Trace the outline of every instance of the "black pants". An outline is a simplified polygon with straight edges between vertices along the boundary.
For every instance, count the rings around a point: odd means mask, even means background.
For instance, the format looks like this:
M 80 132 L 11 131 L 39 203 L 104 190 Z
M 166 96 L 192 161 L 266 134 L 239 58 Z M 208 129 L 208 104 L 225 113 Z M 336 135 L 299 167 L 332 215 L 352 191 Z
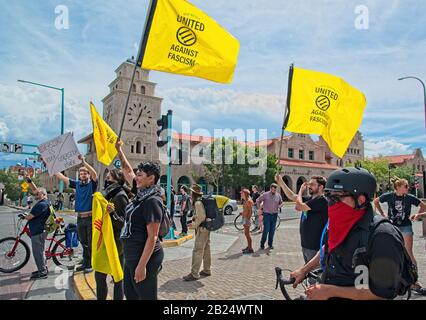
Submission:
M 77 222 L 77 232 L 80 243 L 81 242 L 83 249 L 83 266 L 86 268 L 91 268 L 91 253 L 92 231 L 92 217 L 88 217 L 82 218 L 78 217 Z
M 96 287 L 96 292 L 97 300 L 106 300 L 108 292 L 107 279 L 107 274 L 95 271 L 95 275 Z M 123 300 L 124 295 L 123 288 L 123 280 L 119 282 L 114 282 L 113 296 L 113 300 Z M 119 254 L 119 258 L 121 266 L 123 266 L 123 257 L 122 246 L 120 238 L 118 233 L 114 233 L 115 240 L 117 248 Z
M 188 232 L 188 228 L 187 221 L 188 211 L 184 211 L 183 213 L 182 211 L 182 214 L 180 218 L 181 225 L 182 227 L 182 231 L 183 233 L 187 233 Z
M 157 300 L 157 279 L 158 273 L 164 257 L 163 249 L 153 253 L 147 265 L 146 270 L 146 278 L 142 282 L 136 283 L 134 279 L 135 275 L 135 270 L 139 262 L 139 259 L 135 260 L 130 260 L 126 259 L 124 265 L 124 292 L 127 300 Z

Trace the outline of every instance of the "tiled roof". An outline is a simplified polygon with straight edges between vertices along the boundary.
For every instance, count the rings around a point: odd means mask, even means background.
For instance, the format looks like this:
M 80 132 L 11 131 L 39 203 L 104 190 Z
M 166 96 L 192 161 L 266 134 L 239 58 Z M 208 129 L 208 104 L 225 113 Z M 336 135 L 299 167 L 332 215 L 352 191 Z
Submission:
M 304 167 L 315 168 L 326 169 L 335 170 L 339 168 L 339 167 L 329 164 L 325 163 L 313 162 L 306 161 L 288 160 L 280 160 L 280 165 L 285 166 L 295 166 Z
M 388 160 L 392 164 L 403 164 L 406 160 L 410 160 L 415 158 L 414 154 L 410 154 L 408 155 L 401 155 L 387 156 L 383 157 Z

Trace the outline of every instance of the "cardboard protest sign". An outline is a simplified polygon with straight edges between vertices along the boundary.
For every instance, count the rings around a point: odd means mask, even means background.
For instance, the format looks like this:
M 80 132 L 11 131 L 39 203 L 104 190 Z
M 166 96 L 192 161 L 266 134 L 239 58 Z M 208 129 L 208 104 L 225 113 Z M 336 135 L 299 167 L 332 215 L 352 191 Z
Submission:
M 38 148 L 48 170 L 49 175 L 51 176 L 54 174 L 65 170 L 81 163 L 81 160 L 77 158 L 80 154 L 74 139 L 72 133 L 67 133 L 53 139 L 38 146 Z

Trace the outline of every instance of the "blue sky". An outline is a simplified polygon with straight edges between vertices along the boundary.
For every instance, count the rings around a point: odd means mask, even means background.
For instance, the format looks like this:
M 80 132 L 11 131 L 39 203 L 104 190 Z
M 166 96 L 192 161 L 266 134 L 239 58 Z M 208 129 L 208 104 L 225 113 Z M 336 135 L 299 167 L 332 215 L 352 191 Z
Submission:
M 414 75 L 426 80 L 426 2 L 410 0 L 343 1 L 337 0 L 256 0 L 212 1 L 192 0 L 194 4 L 214 18 L 241 42 L 240 54 L 232 85 L 222 85 L 204 80 L 151 71 L 151 80 L 158 83 L 157 96 L 164 97 L 163 110 L 173 108 L 177 130 L 182 120 L 191 120 L 191 130 L 203 128 L 212 132 L 216 128 L 268 129 L 269 137 L 278 137 L 283 116 L 284 102 L 287 89 L 287 72 L 289 64 L 338 75 L 365 93 L 368 101 L 361 130 L 366 141 L 367 155 L 409 153 L 418 146 L 426 152 L 423 100 L 420 84 L 413 80 L 397 81 L 400 76 Z M 108 84 L 115 78 L 114 70 L 122 62 L 136 53 L 148 5 L 148 0 L 114 1 L 44 1 L 2 0 L 0 15 L 0 140 L 39 144 L 59 134 L 60 126 L 59 120 L 60 96 L 59 92 L 17 83 L 17 78 L 65 87 L 66 118 L 65 127 L 79 139 L 90 132 L 91 127 L 88 101 L 92 100 L 100 111 L 102 107 L 101 100 L 108 92 Z M 369 29 L 361 30 L 355 29 L 355 8 L 361 4 L 369 9 Z M 69 30 L 55 29 L 55 7 L 65 5 L 69 10 Z M 23 159 L 15 156 L 0 154 L 0 167 Z

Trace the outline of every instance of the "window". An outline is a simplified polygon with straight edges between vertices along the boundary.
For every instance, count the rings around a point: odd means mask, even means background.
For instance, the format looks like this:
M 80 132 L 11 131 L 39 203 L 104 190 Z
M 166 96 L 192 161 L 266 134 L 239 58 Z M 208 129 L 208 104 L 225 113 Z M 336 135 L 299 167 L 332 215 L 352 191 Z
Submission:
M 136 144 L 136 153 L 139 154 L 141 153 L 141 143 L 139 140 Z
M 314 151 L 309 151 L 309 160 L 313 161 L 314 159 Z
M 420 165 L 417 165 L 417 170 L 420 171 Z
M 144 146 L 143 149 L 143 153 L 145 156 L 147 149 L 146 151 L 146 146 Z
M 293 148 L 289 148 L 288 151 L 288 158 L 293 158 L 294 156 L 294 152 Z
M 203 157 L 204 155 L 204 149 L 200 149 L 199 154 L 200 157 Z
M 90 142 L 88 145 L 88 151 L 87 149 L 88 153 L 90 153 L 92 152 L 92 145 Z
M 131 145 L 131 153 L 134 153 L 134 145 Z
M 145 94 L 146 91 L 144 86 L 141 86 L 141 93 L 144 94 Z
M 133 90 L 131 91 L 136 92 L 136 84 L 133 84 L 132 88 L 133 86 Z
M 139 79 L 140 79 L 140 75 L 139 71 L 136 71 L 136 78 Z
M 360 154 L 360 150 L 358 148 L 357 150 L 357 154 Z
M 304 159 L 304 150 L 299 150 L 299 159 Z

